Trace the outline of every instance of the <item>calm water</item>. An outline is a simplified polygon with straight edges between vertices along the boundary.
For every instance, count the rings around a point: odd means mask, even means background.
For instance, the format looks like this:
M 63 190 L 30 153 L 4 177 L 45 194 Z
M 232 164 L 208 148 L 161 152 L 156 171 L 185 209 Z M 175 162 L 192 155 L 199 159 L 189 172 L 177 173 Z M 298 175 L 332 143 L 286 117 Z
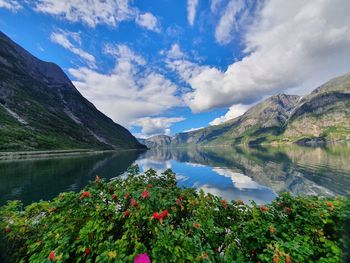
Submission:
M 97 175 L 109 179 L 123 174 L 129 165 L 138 164 L 142 171 L 151 168 L 160 171 L 170 168 L 175 172 L 180 186 L 193 187 L 221 196 L 230 200 L 239 198 L 245 201 L 253 200 L 259 203 L 266 203 L 272 201 L 280 192 L 289 191 L 296 195 L 347 195 L 350 191 L 350 147 L 340 146 L 322 149 L 291 146 L 282 148 L 236 148 L 228 147 L 197 149 L 199 148 L 155 149 L 143 153 L 133 152 L 96 154 L 92 156 L 71 157 L 56 159 L 9 161 L 0 161 L 0 205 L 4 204 L 7 200 L 20 199 L 26 204 L 42 199 L 47 200 L 52 198 L 62 191 L 78 191 Z

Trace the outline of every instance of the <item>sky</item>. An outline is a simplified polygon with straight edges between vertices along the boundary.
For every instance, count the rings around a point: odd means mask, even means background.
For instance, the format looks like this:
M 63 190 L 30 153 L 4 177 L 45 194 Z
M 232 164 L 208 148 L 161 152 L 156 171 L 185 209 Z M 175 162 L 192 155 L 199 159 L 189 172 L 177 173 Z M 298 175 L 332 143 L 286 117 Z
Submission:
M 78 90 L 101 111 L 118 123 L 128 128 L 135 136 L 144 138 L 159 134 L 173 134 L 219 124 L 242 114 L 253 105 L 269 96 L 279 93 L 296 94 L 301 95 L 306 94 L 333 77 L 350 72 L 350 0 L 295 0 L 291 1 L 269 0 L 77 0 L 0 0 L 0 30 L 40 59 L 53 62 L 61 66 Z

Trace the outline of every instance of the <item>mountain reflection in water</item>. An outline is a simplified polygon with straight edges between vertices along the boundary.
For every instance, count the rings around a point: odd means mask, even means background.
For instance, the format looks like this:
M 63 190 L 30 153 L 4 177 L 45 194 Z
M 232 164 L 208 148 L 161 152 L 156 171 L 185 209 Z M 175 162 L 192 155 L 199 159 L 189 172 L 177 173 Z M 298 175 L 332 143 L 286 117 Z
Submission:
M 272 201 L 279 193 L 287 191 L 297 195 L 347 195 L 350 191 L 350 146 L 335 146 L 324 148 L 309 148 L 291 145 L 287 147 L 252 148 L 242 147 L 180 148 L 152 149 L 143 153 L 130 151 L 118 153 L 106 153 L 89 156 L 69 157 L 56 159 L 0 161 L 0 205 L 4 204 L 7 200 L 20 199 L 26 204 L 42 199 L 49 200 L 62 191 L 79 191 L 91 180 L 97 175 L 109 179 L 123 174 L 129 165 L 138 164 L 142 171 L 151 168 L 160 172 L 170 168 L 175 172 L 180 186 L 196 188 L 221 196 L 229 200 L 240 199 L 246 202 L 253 200 L 258 203 L 267 203 Z

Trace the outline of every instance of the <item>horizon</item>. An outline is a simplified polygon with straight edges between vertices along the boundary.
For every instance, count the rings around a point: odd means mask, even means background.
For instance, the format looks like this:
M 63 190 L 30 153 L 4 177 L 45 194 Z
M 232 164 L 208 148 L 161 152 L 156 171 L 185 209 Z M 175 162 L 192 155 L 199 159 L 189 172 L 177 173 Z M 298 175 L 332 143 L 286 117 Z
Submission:
M 39 59 L 56 63 L 62 68 L 82 95 L 94 104 L 98 109 L 118 123 L 126 127 L 138 138 L 163 134 L 171 136 L 177 133 L 219 124 L 242 114 L 253 105 L 272 95 L 279 93 L 303 95 L 308 93 L 330 79 L 349 72 L 350 66 L 350 19 L 346 11 L 350 9 L 350 2 L 338 0 L 336 5 L 326 1 L 310 1 L 306 5 L 301 1 L 281 5 L 276 1 L 254 1 L 224 0 L 201 1 L 197 0 L 179 1 L 175 4 L 167 0 L 159 1 L 149 6 L 143 1 L 94 1 L 95 5 L 87 6 L 85 1 L 78 3 L 64 0 L 64 7 L 52 0 L 28 1 L 0 0 L 0 30 Z

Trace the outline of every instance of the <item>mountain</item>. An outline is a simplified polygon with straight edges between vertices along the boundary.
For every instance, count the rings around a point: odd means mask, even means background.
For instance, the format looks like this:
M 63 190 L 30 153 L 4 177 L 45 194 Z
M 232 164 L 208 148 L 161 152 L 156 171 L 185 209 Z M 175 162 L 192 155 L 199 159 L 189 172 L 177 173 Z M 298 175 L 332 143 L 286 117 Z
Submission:
M 155 135 L 157 136 L 153 136 L 146 139 L 138 139 L 140 143 L 144 144 L 145 145 L 149 148 L 167 147 L 170 146 L 171 142 L 171 137 L 166 135 Z
M 301 144 L 316 144 L 340 141 L 350 141 L 350 73 L 331 80 L 313 91 L 312 93 L 302 97 L 294 95 L 279 94 L 271 97 L 256 105 L 250 109 L 243 115 L 219 125 L 211 126 L 191 132 L 176 134 L 171 140 L 171 146 L 200 145 L 204 145 L 213 146 L 218 145 L 241 144 L 255 145 L 265 143 L 288 143 L 295 142 Z
M 60 67 L 53 63 L 41 61 L 15 43 L 0 31 L 0 150 L 70 149 L 75 148 L 118 149 L 131 149 L 144 148 L 128 130 L 114 122 L 102 113 L 91 103 L 81 95 Z
M 293 111 L 289 119 L 288 124 L 283 134 L 285 138 L 290 139 L 297 138 L 301 140 L 304 138 L 316 138 L 323 139 L 327 141 L 346 141 L 350 140 L 350 74 L 347 74 L 333 79 L 329 81 L 315 90 L 310 94 L 302 98 L 295 109 Z

